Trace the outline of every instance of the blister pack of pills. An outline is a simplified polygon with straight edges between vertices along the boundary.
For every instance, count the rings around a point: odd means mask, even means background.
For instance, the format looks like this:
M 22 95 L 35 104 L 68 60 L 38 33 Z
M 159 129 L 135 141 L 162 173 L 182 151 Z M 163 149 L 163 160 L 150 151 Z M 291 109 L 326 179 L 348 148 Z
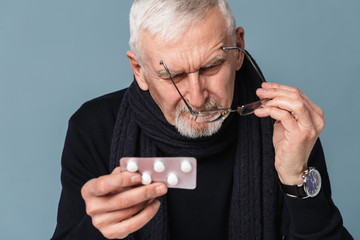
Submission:
M 164 182 L 169 188 L 196 189 L 196 175 L 197 163 L 195 158 L 185 157 L 151 157 L 147 158 L 143 157 L 140 158 L 136 157 L 125 157 L 120 159 L 121 171 L 138 172 L 142 175 L 142 184 L 149 184 L 152 182 Z

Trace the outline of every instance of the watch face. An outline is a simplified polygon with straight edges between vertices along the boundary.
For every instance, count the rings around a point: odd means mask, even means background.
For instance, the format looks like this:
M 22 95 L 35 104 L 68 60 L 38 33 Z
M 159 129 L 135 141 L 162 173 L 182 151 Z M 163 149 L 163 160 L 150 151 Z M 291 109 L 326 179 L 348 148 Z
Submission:
M 308 174 L 307 177 L 305 185 L 305 190 L 307 193 L 309 197 L 314 197 L 320 192 L 321 186 L 321 177 L 319 172 L 315 169 L 310 169 Z

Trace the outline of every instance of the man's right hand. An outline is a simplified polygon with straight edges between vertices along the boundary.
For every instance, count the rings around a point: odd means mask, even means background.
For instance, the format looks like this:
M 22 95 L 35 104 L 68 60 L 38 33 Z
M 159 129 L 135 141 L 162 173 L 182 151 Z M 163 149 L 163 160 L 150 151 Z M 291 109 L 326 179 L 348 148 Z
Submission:
M 86 205 L 86 213 L 91 216 L 93 225 L 108 239 L 113 239 L 115 238 L 122 239 L 141 228 L 155 216 L 160 206 L 160 202 L 154 198 L 166 194 L 167 188 L 165 184 L 161 183 L 154 183 L 147 185 L 141 185 L 141 175 L 138 173 L 122 172 L 119 166 L 109 175 L 105 175 L 88 181 L 82 188 L 81 193 Z

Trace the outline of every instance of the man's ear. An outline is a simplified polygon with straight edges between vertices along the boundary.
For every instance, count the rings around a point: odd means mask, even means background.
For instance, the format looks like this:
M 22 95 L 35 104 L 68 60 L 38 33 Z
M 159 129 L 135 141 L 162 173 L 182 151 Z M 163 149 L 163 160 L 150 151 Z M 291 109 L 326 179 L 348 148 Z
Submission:
M 131 51 L 127 51 L 126 53 L 128 58 L 136 80 L 139 86 L 142 90 L 147 91 L 148 89 L 148 85 L 146 81 L 144 76 L 144 72 L 142 68 L 137 60 L 136 55 Z
M 244 36 L 245 33 L 243 28 L 242 27 L 238 27 L 236 30 L 236 46 L 241 48 L 244 49 L 245 49 L 245 45 Z M 239 51 L 240 53 L 237 57 L 237 69 L 238 71 L 241 67 L 242 66 L 245 55 L 240 51 Z

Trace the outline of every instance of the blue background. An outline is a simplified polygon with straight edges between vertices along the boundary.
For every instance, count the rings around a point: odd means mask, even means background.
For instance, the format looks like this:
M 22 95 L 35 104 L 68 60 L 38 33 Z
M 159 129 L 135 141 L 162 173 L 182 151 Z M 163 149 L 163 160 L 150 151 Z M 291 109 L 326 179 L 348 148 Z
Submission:
M 86 100 L 128 86 L 133 78 L 125 53 L 128 48 L 128 15 L 131 0 L 0 0 L 0 195 L 0 239 L 49 239 L 55 227 L 57 207 L 60 191 L 60 159 L 69 117 Z M 333 189 L 333 198 L 342 213 L 345 225 L 355 238 L 360 238 L 359 219 L 360 214 L 359 199 L 359 164 L 360 102 L 359 98 L 360 52 L 360 2 L 356 0 L 276 0 L 272 1 L 264 0 L 229 0 L 239 26 L 245 27 L 246 48 L 254 56 L 268 80 L 298 87 L 325 111 L 326 126 L 321 136 L 326 156 Z

